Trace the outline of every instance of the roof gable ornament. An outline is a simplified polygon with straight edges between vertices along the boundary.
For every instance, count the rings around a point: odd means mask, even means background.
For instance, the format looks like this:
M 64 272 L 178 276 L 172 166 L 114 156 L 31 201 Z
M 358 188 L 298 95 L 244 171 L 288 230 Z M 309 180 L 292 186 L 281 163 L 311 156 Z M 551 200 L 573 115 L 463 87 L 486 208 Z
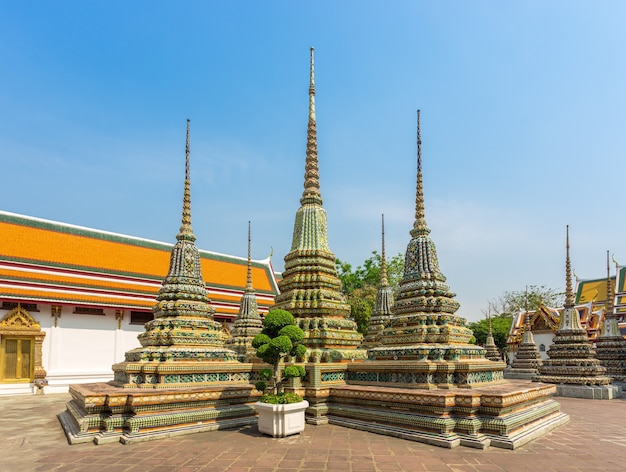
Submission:
M 18 301 L 18 306 L 7 313 L 0 321 L 0 328 L 15 330 L 40 330 L 40 324 L 23 308 Z

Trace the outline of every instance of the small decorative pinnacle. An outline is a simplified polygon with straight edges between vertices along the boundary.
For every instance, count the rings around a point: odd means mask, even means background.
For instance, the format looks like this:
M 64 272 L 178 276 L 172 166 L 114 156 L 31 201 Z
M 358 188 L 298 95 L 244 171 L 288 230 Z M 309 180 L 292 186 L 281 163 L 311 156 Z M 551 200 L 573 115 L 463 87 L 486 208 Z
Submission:
M 191 227 L 191 208 L 190 185 L 190 120 L 187 118 L 186 142 L 185 157 L 186 161 L 185 166 L 185 172 L 184 193 L 182 215 L 182 223 L 179 232 L 177 236 L 177 240 L 183 240 L 195 241 L 196 238 Z
M 613 286 L 611 282 L 610 272 L 609 251 L 607 250 L 606 260 L 607 268 L 607 292 L 606 311 L 605 318 L 609 319 L 613 318 L 614 312 L 614 297 Z M 616 284 L 617 282 L 617 273 L 616 275 Z
M 322 205 L 322 200 L 320 190 L 318 162 L 318 156 L 316 130 L 315 99 L 314 70 L 314 48 L 310 49 L 310 76 L 309 99 L 309 113 L 307 135 L 306 160 L 305 168 L 304 189 L 302 197 L 300 201 L 302 205 L 307 204 L 317 204 Z
M 245 291 L 249 293 L 253 293 L 254 291 L 252 283 L 251 257 L 251 224 L 249 220 L 248 225 L 248 249 L 247 272 L 247 279 Z
M 387 271 L 386 266 L 385 243 L 384 220 L 384 214 L 382 214 L 382 247 L 381 262 L 380 285 L 382 287 L 387 287 L 388 285 Z
M 570 258 L 569 229 L 569 224 L 566 227 L 566 287 L 564 308 L 574 308 L 574 301 L 572 285 L 571 266 Z
M 310 77 L 309 100 L 309 119 L 316 121 L 315 112 L 315 95 L 314 72 L 314 49 L 312 46 L 310 49 Z
M 410 233 L 413 237 L 420 235 L 426 235 L 431 232 L 426 223 L 425 216 L 424 194 L 423 187 L 422 166 L 421 133 L 420 110 L 417 110 L 417 173 L 416 196 L 415 223 L 414 221 L 413 229 Z

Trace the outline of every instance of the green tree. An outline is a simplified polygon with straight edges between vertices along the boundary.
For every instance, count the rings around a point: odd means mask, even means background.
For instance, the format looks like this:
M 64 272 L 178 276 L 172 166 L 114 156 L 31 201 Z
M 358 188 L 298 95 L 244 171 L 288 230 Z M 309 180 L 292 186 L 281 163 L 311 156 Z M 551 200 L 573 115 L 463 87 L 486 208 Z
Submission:
M 342 282 L 343 290 L 351 307 L 351 316 L 357 324 L 359 332 L 365 333 L 371 315 L 375 304 L 376 296 L 380 281 L 380 276 L 382 257 L 377 251 L 373 251 L 372 256 L 364 261 L 363 265 L 353 270 L 351 265 L 338 259 L 336 261 L 336 269 Z M 403 274 L 404 264 L 404 256 L 400 253 L 392 258 L 386 260 L 388 284 L 396 291 Z
M 564 301 L 564 294 L 553 289 L 543 286 L 530 285 L 524 291 L 510 291 L 506 292 L 499 298 L 488 302 L 488 312 L 514 317 L 519 311 L 535 311 L 542 305 L 553 307 L 561 307 Z
M 491 316 L 492 332 L 496 346 L 503 352 L 507 346 L 506 342 L 513 318 L 505 314 L 495 316 Z M 468 326 L 472 331 L 475 339 L 475 343 L 482 346 L 485 345 L 488 333 L 488 319 L 485 318 L 479 321 L 469 323 Z
M 301 358 L 306 352 L 306 347 L 301 343 L 304 339 L 304 332 L 296 323 L 292 314 L 285 310 L 275 309 L 269 311 L 263 320 L 263 330 L 252 339 L 252 346 L 257 349 L 256 356 L 272 366 L 272 370 L 264 369 L 261 373 L 261 377 L 265 380 L 271 380 L 273 393 L 277 395 L 282 395 L 282 380 L 279 365 L 282 359 L 288 355 Z M 302 377 L 307 374 L 302 366 L 289 366 L 284 369 L 282 378 L 295 377 Z M 268 387 L 264 381 L 255 383 L 256 388 L 263 391 Z

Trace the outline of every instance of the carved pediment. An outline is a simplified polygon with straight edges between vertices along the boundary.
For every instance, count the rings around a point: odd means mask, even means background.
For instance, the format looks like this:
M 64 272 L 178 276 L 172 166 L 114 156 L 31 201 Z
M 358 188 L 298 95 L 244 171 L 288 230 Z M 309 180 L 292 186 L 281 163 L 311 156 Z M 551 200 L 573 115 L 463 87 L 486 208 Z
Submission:
M 23 331 L 40 331 L 40 326 L 28 312 L 18 304 L 18 306 L 7 313 L 0 321 L 0 330 Z

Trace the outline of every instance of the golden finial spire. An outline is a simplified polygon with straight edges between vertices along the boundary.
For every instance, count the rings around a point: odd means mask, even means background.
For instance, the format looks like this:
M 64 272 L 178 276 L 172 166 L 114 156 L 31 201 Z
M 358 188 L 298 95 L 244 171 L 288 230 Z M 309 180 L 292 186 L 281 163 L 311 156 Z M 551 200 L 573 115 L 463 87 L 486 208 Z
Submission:
M 315 121 L 316 121 L 315 112 L 315 94 L 314 71 L 314 49 L 312 46 L 310 49 L 310 76 L 309 99 L 309 119 Z
M 322 200 L 320 190 L 318 162 L 318 156 L 316 132 L 315 97 L 314 72 L 314 47 L 310 48 L 310 76 L 309 99 L 309 113 L 307 135 L 306 160 L 305 169 L 304 189 L 301 201 L 302 205 L 309 203 L 322 205 Z
M 571 266 L 570 259 L 569 228 L 569 225 L 566 225 L 566 287 L 564 308 L 574 308 L 574 298 L 573 294 L 572 285 Z
M 380 285 L 384 287 L 388 286 L 387 271 L 386 266 L 385 243 L 384 219 L 384 214 L 382 214 L 382 247 L 381 262 Z
M 425 217 L 425 210 L 423 186 L 422 168 L 421 129 L 420 111 L 418 108 L 417 113 L 417 172 L 416 195 L 415 221 L 411 235 L 414 236 L 427 234 L 431 231 L 427 228 Z
M 607 274 L 607 290 L 606 311 L 605 318 L 613 317 L 614 312 L 614 299 L 613 286 L 611 282 L 610 270 L 609 253 L 608 249 L 606 254 Z M 616 284 L 617 282 L 617 273 L 616 275 Z
M 185 173 L 184 192 L 182 216 L 182 222 L 177 239 L 183 239 L 193 241 L 195 241 L 196 237 L 193 233 L 191 225 L 191 208 L 190 185 L 190 120 L 187 119 L 186 139 L 185 160 L 186 158 L 185 167 Z
M 252 283 L 251 255 L 251 223 L 252 222 L 248 221 L 248 248 L 247 271 L 247 279 L 245 292 L 252 292 L 254 291 Z

